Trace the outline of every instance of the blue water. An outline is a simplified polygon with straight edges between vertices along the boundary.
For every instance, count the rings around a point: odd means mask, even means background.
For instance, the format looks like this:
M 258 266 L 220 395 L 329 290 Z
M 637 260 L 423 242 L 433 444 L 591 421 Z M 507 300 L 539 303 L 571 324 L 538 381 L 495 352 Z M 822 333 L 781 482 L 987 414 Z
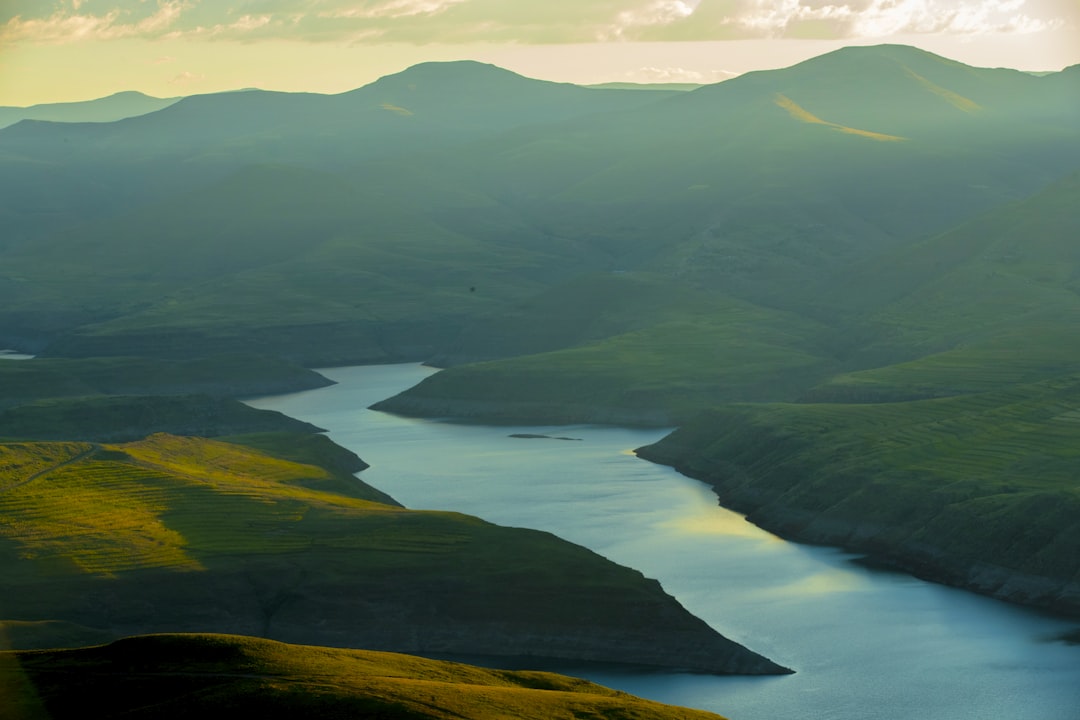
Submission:
M 665 431 L 589 426 L 497 427 L 411 419 L 366 410 L 367 406 L 411 386 L 433 371 L 414 364 L 342 368 L 320 371 L 340 384 L 307 392 L 249 401 L 252 406 L 277 410 L 329 429 L 329 436 L 373 465 L 360 477 L 414 509 L 457 509 L 501 524 L 548 530 L 655 578 L 686 607 L 724 634 L 798 671 L 787 677 L 743 678 L 566 666 L 565 671 L 654 700 L 710 710 L 738 720 L 1080 720 L 1080 648 L 1054 640 L 1078 625 L 896 573 L 864 569 L 843 552 L 785 542 L 721 508 L 707 486 L 634 457 L 630 450 L 661 438 Z M 513 432 L 581 438 L 577 441 L 510 438 Z

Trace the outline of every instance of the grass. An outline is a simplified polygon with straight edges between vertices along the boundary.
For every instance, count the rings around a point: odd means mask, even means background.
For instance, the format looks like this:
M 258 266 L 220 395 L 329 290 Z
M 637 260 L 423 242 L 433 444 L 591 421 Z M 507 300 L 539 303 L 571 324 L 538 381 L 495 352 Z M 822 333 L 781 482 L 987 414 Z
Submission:
M 784 670 L 721 637 L 680 607 L 656 582 L 545 532 L 501 527 L 458 513 L 413 511 L 380 502 L 385 496 L 351 477 L 341 463 L 355 460 L 321 442 L 276 434 L 235 438 L 230 442 L 157 434 L 138 442 L 102 445 L 30 443 L 2 445 L 7 471 L 0 497 L 0 561 L 6 570 L 0 582 L 0 620 L 22 623 L 16 639 L 25 646 L 57 642 L 63 628 L 117 635 L 158 631 L 233 631 L 312 643 L 417 651 L 506 655 L 533 654 L 696 668 L 711 672 L 779 673 Z
M 786 96 L 778 93 L 775 98 L 776 105 L 787 111 L 794 119 L 807 123 L 824 125 L 840 132 L 855 135 L 882 142 L 893 142 L 906 141 L 908 138 L 852 128 L 823 120 L 803 108 Z
M 0 410 L 0 437 L 39 440 L 60 440 L 121 441 L 138 439 L 155 432 L 161 432 L 208 437 L 245 432 L 271 432 L 312 433 L 320 431 L 315 426 L 280 414 L 251 408 L 234 399 L 201 395 L 180 395 L 176 396 L 100 396 L 84 398 L 55 398 Z
M 489 419 L 527 418 L 558 422 L 608 419 L 662 425 L 685 419 L 696 410 L 720 402 L 758 397 L 784 397 L 792 388 L 828 374 L 830 330 L 804 318 L 727 297 L 710 297 L 663 277 L 639 272 L 593 276 L 568 284 L 468 334 L 448 357 L 526 353 L 517 357 L 451 367 L 376 407 L 394 412 L 457 415 Z
M 172 395 L 202 393 L 239 397 L 316 388 L 330 383 L 326 379 L 314 372 L 284 361 L 247 353 L 206 357 L 183 361 L 128 357 L 103 357 L 79 359 L 40 358 L 27 361 L 3 363 L 0 367 L 0 407 L 7 407 L 43 399 L 105 395 Z
M 219 635 L 156 635 L 127 638 L 109 645 L 76 650 L 0 653 L 0 682 L 5 689 L 5 707 L 13 720 L 62 719 L 80 717 L 181 718 L 204 712 L 254 713 L 267 718 L 322 717 L 372 717 L 409 720 L 432 718 L 575 720 L 585 717 L 620 718 L 624 720 L 702 720 L 720 717 L 706 712 L 655 703 L 582 680 L 544 672 L 494 670 L 397 654 L 292 645 L 246 637 Z

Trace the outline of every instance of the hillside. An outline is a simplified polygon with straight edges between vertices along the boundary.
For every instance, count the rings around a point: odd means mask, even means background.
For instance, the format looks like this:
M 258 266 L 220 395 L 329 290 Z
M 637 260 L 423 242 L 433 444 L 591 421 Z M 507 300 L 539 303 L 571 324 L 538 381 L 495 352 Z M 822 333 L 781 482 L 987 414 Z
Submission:
M 272 411 L 256 410 L 234 399 L 199 395 L 172 395 L 168 396 L 107 396 L 91 398 L 65 398 L 45 400 L 0 410 L 0 438 L 17 438 L 21 440 L 74 440 L 108 442 L 135 441 L 156 432 L 204 437 L 270 432 L 315 433 L 319 428 Z
M 3 621 L 17 623 L 24 648 L 62 643 L 65 628 L 75 644 L 94 634 L 114 637 L 149 632 L 230 632 L 304 643 L 412 652 L 540 656 L 646 664 L 707 672 L 780 673 L 786 670 L 722 637 L 687 612 L 654 581 L 547 533 L 500 527 L 457 513 L 411 511 L 384 503 L 385 497 L 340 469 L 341 457 L 309 442 L 291 442 L 281 436 L 241 437 L 234 443 L 159 434 L 134 443 L 99 445 L 84 443 L 12 443 L 0 445 L 0 494 Z M 281 458 L 267 453 L 279 445 L 287 447 Z M 328 456 L 326 465 L 304 464 Z
M 105 646 L 77 650 L 0 653 L 0 687 L 4 688 L 6 711 L 11 720 L 63 719 L 84 717 L 185 718 L 201 713 L 252 713 L 268 720 L 302 717 L 376 717 L 390 719 L 494 718 L 552 720 L 588 717 L 617 717 L 638 720 L 703 720 L 720 717 L 711 713 L 658 704 L 585 681 L 549 673 L 492 670 L 389 653 L 296 646 L 244 637 L 217 635 L 158 635 L 127 638 Z
M 638 450 L 639 457 L 667 464 L 713 485 L 723 505 L 745 512 L 754 523 L 799 541 L 841 546 L 922 576 L 1009 600 L 1072 615 L 1080 614 L 1080 535 L 1075 520 L 1080 504 L 1076 481 L 1080 385 L 1075 374 L 1000 390 L 935 400 L 870 404 L 784 404 L 734 405 L 710 411 L 653 445 Z
M 323 387 L 332 383 L 318 373 L 281 360 L 245 353 L 218 355 L 185 361 L 131 357 L 103 357 L 80 359 L 55 359 L 37 358 L 27 361 L 0 363 L 0 408 L 51 398 L 115 395 L 164 395 L 207 394 L 231 397 L 247 397 L 264 394 L 292 392 Z

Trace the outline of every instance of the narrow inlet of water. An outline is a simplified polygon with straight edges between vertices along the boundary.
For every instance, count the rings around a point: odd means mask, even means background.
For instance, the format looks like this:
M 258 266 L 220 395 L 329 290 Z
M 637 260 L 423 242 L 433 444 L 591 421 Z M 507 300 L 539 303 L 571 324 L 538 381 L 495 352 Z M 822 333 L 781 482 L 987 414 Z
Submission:
M 636 459 L 631 449 L 658 440 L 665 431 L 592 426 L 485 426 L 403 418 L 367 410 L 367 406 L 415 384 L 434 370 L 413 364 L 340 368 L 319 371 L 339 384 L 316 390 L 248 401 L 254 407 L 277 410 L 328 429 L 330 437 L 373 465 L 360 477 L 411 508 L 457 510 L 505 525 L 547 530 L 660 580 L 666 590 L 720 632 L 798 672 L 786 677 L 746 678 L 573 666 L 545 668 L 577 675 L 651 699 L 710 710 L 737 720 L 1080 720 L 1080 648 L 1055 640 L 1077 625 L 898 573 L 871 570 L 852 563 L 852 556 L 835 550 L 785 542 L 719 506 L 709 488 L 668 468 Z M 574 439 L 514 438 L 514 434 L 547 435 Z

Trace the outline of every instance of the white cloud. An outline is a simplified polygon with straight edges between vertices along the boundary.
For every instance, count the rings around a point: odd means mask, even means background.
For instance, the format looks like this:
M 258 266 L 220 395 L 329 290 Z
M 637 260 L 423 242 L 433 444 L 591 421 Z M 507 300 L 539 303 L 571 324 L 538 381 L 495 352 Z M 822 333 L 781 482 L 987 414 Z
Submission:
M 700 0 L 653 0 L 644 5 L 627 9 L 619 12 L 610 28 L 600 33 L 598 39 L 624 38 L 629 32 L 637 29 L 668 25 L 691 16 L 700 3 Z
M 999 33 L 1025 33 L 1051 29 L 1065 22 L 1058 18 L 1039 19 L 1024 13 L 1025 0 L 986 0 L 951 3 L 932 2 L 928 0 L 873 0 L 870 6 L 858 16 L 854 24 L 855 35 L 875 37 L 900 33 L 943 33 L 966 34 Z
M 695 70 L 679 67 L 663 67 L 647 66 L 631 72 L 627 73 L 627 79 L 634 82 L 653 83 L 680 83 L 713 84 L 736 76 L 740 73 L 724 70 L 711 70 L 707 71 Z
M 132 12 L 115 7 L 103 15 L 78 14 L 83 1 L 73 0 L 71 9 L 59 9 L 44 17 L 26 19 L 21 15 L 12 16 L 0 29 L 0 42 L 16 42 L 26 40 L 46 43 L 85 40 L 109 40 L 128 37 L 159 36 L 175 23 L 189 4 L 188 0 L 159 0 L 152 14 L 132 17 Z
M 251 40 L 278 38 L 312 41 L 355 41 L 416 43 L 495 42 L 546 43 L 585 43 L 600 40 L 707 40 L 767 37 L 861 38 L 917 33 L 975 34 L 994 33 L 1029 33 L 1059 27 L 1078 16 L 1079 0 L 66 0 L 54 4 L 31 0 L 1 0 L 0 5 L 0 42 L 62 42 L 94 39 L 182 37 Z
M 320 12 L 319 17 L 364 19 L 381 18 L 408 18 L 418 16 L 425 16 L 437 14 L 467 0 L 386 0 L 382 2 L 372 3 L 366 2 Z
M 899 34 L 921 34 L 932 33 L 955 34 L 1026 33 L 1056 28 L 1064 23 L 1064 19 L 1052 17 L 1037 18 L 1025 13 L 1026 0 L 854 0 L 843 0 L 833 3 L 813 2 L 809 0 L 750 0 L 740 12 L 725 19 L 729 23 L 770 36 L 798 35 L 800 27 L 816 25 L 818 29 L 827 28 L 840 37 L 881 38 Z
M 182 86 L 187 86 L 205 79 L 205 75 L 193 73 L 189 71 L 185 71 L 168 80 L 169 85 Z

